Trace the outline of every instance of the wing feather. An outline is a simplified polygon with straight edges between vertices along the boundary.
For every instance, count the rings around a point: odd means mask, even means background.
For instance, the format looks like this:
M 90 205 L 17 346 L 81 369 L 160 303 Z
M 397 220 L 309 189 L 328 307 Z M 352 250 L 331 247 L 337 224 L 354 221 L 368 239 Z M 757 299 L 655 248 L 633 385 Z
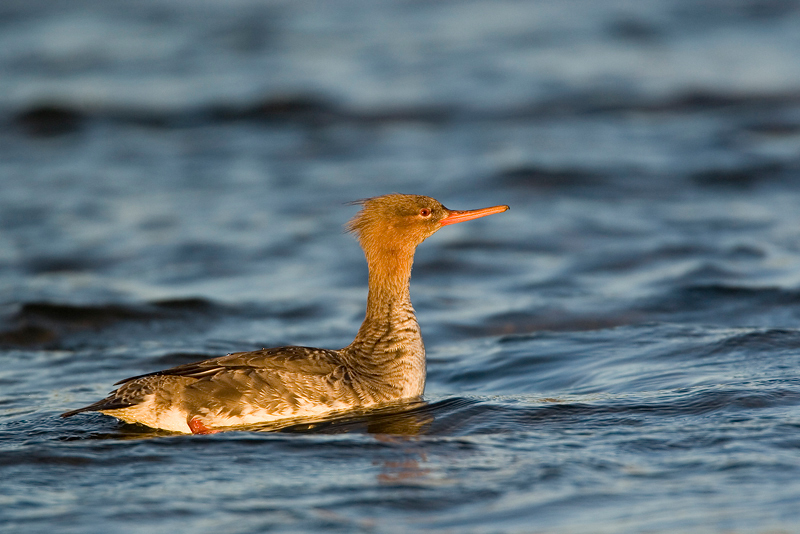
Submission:
M 182 365 L 168 369 L 131 377 L 118 381 L 115 386 L 150 376 L 181 376 L 199 379 L 213 376 L 221 372 L 236 370 L 275 371 L 290 371 L 318 375 L 325 375 L 331 373 L 340 365 L 337 351 L 296 346 L 288 346 L 255 351 L 233 353 L 225 356 Z

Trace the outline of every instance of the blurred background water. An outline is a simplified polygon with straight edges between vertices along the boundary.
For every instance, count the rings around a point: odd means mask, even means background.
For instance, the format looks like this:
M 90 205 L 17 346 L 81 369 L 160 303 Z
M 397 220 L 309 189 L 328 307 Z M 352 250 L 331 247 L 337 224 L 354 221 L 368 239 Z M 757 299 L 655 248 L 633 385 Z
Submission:
M 2 532 L 303 532 L 796 532 L 800 527 L 800 8 L 798 0 L 482 1 L 210 1 L 5 0 L 0 6 L 0 510 Z M 102 397 L 120 378 L 235 351 L 290 343 L 335 348 L 349 344 L 363 317 L 367 274 L 361 251 L 341 227 L 355 212 L 350 200 L 396 191 L 432 195 L 454 210 L 509 203 L 509 213 L 445 229 L 419 247 L 411 288 L 430 359 L 426 403 L 402 411 L 363 415 L 275 432 L 238 432 L 209 436 L 173 436 L 122 424 L 98 414 L 61 420 L 58 414 Z

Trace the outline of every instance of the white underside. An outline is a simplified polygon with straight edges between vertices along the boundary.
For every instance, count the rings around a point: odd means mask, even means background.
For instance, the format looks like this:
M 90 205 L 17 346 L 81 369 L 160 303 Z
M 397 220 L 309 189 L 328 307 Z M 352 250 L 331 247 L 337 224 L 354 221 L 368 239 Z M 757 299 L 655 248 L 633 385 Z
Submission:
M 342 403 L 333 403 L 329 405 L 321 405 L 317 404 L 302 406 L 295 411 L 288 413 L 271 413 L 252 405 L 250 411 L 244 410 L 242 415 L 236 416 L 228 416 L 211 414 L 196 416 L 208 429 L 256 425 L 264 423 L 270 423 L 284 420 L 307 419 L 314 419 L 357 408 L 366 408 L 370 406 L 353 406 Z M 155 408 L 152 398 L 147 398 L 144 402 L 132 407 L 114 410 L 106 410 L 100 412 L 130 423 L 140 424 L 153 428 L 188 434 L 192 433 L 188 423 L 190 416 L 186 411 L 173 407 L 166 411 Z

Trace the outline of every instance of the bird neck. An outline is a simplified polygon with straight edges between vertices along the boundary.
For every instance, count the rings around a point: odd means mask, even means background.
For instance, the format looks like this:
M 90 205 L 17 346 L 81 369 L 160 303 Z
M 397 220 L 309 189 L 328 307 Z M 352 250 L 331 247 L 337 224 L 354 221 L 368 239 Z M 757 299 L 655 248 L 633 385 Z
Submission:
M 413 308 L 410 301 L 409 284 L 413 259 L 413 250 L 409 251 L 398 248 L 386 248 L 366 255 L 369 269 L 369 289 L 365 319 L 354 342 L 372 343 L 378 338 L 394 337 L 398 332 L 397 328 L 409 320 L 416 322 Z
M 402 247 L 387 247 L 377 252 L 367 253 L 366 257 L 369 271 L 369 293 L 367 305 L 367 317 L 372 312 L 380 312 L 380 308 L 388 304 L 407 303 L 410 307 L 409 285 L 414 256 L 414 249 L 407 250 Z
M 402 397 L 407 398 L 421 395 L 424 387 L 425 363 L 425 352 L 418 324 L 410 301 L 409 284 L 414 250 L 385 250 L 380 254 L 367 254 L 369 270 L 369 292 L 365 318 L 355 339 L 345 350 L 352 357 L 355 365 L 367 367 L 371 374 L 389 383 L 392 389 L 403 390 Z

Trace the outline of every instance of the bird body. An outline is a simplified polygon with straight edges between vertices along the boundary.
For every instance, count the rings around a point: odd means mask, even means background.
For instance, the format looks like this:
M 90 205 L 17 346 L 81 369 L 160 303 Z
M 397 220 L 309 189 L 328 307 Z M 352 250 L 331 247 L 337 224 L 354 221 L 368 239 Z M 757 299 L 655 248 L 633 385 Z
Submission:
M 64 418 L 85 411 L 97 411 L 128 422 L 181 433 L 211 433 L 221 429 L 298 418 L 318 418 L 345 411 L 413 400 L 422 396 L 425 384 L 425 349 L 409 294 L 409 282 L 416 246 L 443 226 L 508 210 L 507 205 L 469 211 L 449 210 L 428 196 L 392 194 L 360 201 L 362 208 L 347 227 L 357 235 L 366 257 L 369 270 L 369 291 L 365 318 L 353 342 L 338 350 L 291 346 L 236 353 L 130 378 L 118 382 L 119 387 L 106 398 L 88 406 L 62 414 Z

